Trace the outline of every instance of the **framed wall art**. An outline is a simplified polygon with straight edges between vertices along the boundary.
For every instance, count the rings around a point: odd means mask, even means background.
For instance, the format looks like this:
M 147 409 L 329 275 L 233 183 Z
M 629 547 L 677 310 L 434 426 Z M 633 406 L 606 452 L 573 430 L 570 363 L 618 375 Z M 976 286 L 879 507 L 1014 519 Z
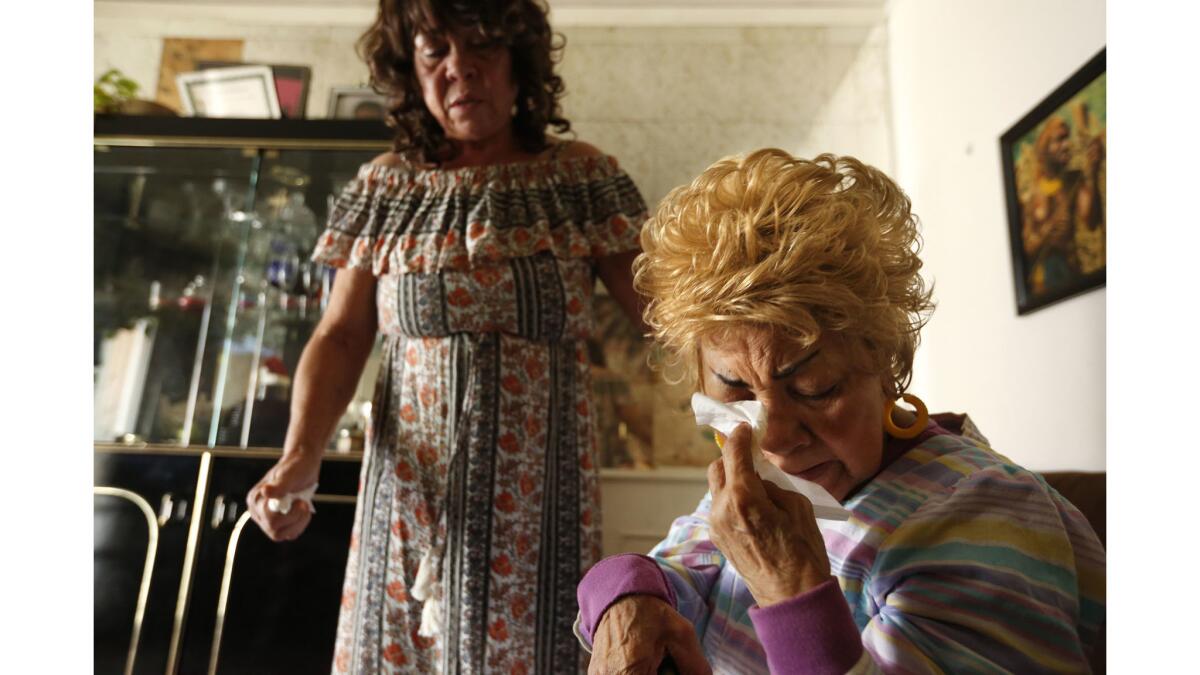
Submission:
M 1018 315 L 1023 315 L 1064 299 L 1105 285 L 1106 268 L 1106 55 L 1103 49 L 1000 138 Z

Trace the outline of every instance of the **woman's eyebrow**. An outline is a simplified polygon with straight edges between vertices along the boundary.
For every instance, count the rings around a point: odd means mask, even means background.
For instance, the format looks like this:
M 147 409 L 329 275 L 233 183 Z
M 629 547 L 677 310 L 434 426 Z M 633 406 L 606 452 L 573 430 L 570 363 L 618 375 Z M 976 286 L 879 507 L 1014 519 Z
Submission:
M 773 380 L 778 380 L 786 378 L 792 375 L 800 368 L 808 363 L 821 353 L 819 349 L 806 355 L 802 358 L 771 375 Z M 735 388 L 745 388 L 748 386 L 744 381 L 727 377 L 718 372 L 714 369 L 710 368 L 710 370 L 721 382 L 727 386 Z
M 821 353 L 821 349 L 817 349 L 788 366 L 781 369 L 771 376 L 773 380 L 780 380 L 791 376 L 800 368 L 808 363 Z

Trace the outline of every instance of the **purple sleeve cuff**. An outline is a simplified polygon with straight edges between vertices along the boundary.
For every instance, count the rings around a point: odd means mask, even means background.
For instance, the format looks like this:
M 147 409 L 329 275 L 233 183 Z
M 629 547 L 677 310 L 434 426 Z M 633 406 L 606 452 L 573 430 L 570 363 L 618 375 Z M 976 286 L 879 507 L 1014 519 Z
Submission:
M 644 555 L 628 553 L 608 557 L 595 564 L 585 575 L 577 587 L 577 597 L 580 610 L 580 629 L 590 646 L 595 630 L 608 607 L 624 596 L 634 594 L 644 594 L 658 597 L 675 607 L 675 594 L 664 572 L 654 560 Z
M 749 613 L 757 635 L 766 653 L 771 673 L 846 673 L 861 657 L 863 648 L 860 634 L 836 580 L 831 579 L 789 600 L 764 608 L 750 608 Z

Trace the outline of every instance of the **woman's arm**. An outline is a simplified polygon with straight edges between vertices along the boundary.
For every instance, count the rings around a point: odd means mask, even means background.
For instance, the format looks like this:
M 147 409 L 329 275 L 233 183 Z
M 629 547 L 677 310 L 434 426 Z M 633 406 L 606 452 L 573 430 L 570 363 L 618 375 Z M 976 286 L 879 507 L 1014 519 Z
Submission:
M 595 263 L 596 272 L 606 288 L 632 322 L 640 334 L 644 335 L 649 331 L 642 319 L 642 312 L 645 303 L 633 288 L 632 261 L 640 254 L 640 250 L 631 250 L 596 258 Z M 570 141 L 561 151 L 560 159 L 595 156 L 603 156 L 603 152 L 591 144 L 580 141 Z
M 710 540 L 707 520 L 711 498 L 706 495 L 694 513 L 676 518 L 666 538 L 652 549 L 649 555 L 621 554 L 604 559 L 590 569 L 579 584 L 578 593 L 581 615 L 580 628 L 585 640 L 590 640 L 599 627 L 608 608 L 624 597 L 634 595 L 654 596 L 670 605 L 693 625 L 697 633 L 702 633 L 709 618 L 708 600 L 726 559 Z
M 983 669 L 1013 672 L 1087 672 L 1087 658 L 1104 616 L 1104 550 L 1079 511 L 1057 502 L 1051 492 L 1032 474 L 999 466 L 976 471 L 956 484 L 950 494 L 928 501 L 896 526 L 880 546 L 867 587 L 879 609 L 862 631 L 863 646 L 883 672 L 931 670 L 935 667 L 947 672 L 974 672 Z
M 335 425 L 353 396 L 375 339 L 377 330 L 375 295 L 376 278 L 369 272 L 356 269 L 343 269 L 338 272 L 328 307 L 305 348 L 297 369 L 291 404 L 291 420 L 285 441 L 284 454 L 297 453 L 306 456 L 320 456 Z
M 641 251 L 633 250 L 598 258 L 596 262 L 597 273 L 610 294 L 630 319 L 640 334 L 645 335 L 649 332 L 649 328 L 643 321 L 642 314 L 645 304 L 643 300 L 633 287 L 632 263 Z
M 711 673 L 699 642 L 709 617 L 708 597 L 719 576 L 723 559 L 707 539 L 703 516 L 698 513 L 675 520 L 667 538 L 652 550 L 651 557 L 633 554 L 611 556 L 594 565 L 579 583 L 578 594 L 580 612 L 576 633 L 592 654 L 588 675 L 606 673 L 654 673 L 668 653 L 682 673 Z M 700 506 L 706 514 L 707 496 Z
M 339 271 L 335 280 L 329 305 L 304 350 L 297 369 L 292 393 L 291 414 L 282 457 L 249 492 L 247 502 L 252 517 L 272 540 L 279 541 L 294 539 L 304 530 L 312 516 L 307 507 L 301 503 L 286 514 L 276 513 L 266 508 L 267 500 L 300 491 L 316 482 L 325 446 L 333 429 L 352 397 L 374 342 L 377 326 L 375 299 L 375 277 L 368 271 L 347 268 Z

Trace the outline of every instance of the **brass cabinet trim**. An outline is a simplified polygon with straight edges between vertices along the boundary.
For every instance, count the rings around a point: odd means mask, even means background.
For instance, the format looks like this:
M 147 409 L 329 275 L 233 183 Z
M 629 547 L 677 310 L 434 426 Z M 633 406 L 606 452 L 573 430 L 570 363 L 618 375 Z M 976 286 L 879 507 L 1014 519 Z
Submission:
M 216 675 L 222 634 L 236 553 L 241 534 L 250 518 L 250 510 L 245 510 L 231 530 L 222 576 L 211 648 L 208 675 Z M 356 504 L 356 498 L 342 495 L 315 494 L 312 499 L 316 503 L 347 504 Z
M 229 539 L 220 589 L 214 629 L 213 633 L 208 673 L 212 675 L 216 673 L 223 628 L 236 550 L 242 532 L 250 517 L 250 511 L 246 510 L 239 518 L 232 530 Z
M 140 636 L 157 550 L 159 535 L 159 526 L 155 515 L 149 503 L 137 493 L 120 488 L 108 486 L 93 486 L 94 496 L 108 496 L 125 499 L 131 502 L 141 510 L 146 519 L 148 538 L 146 558 L 136 604 L 130 642 L 124 675 L 132 675 Z
M 95 136 L 94 145 L 98 148 L 116 147 L 181 148 L 193 147 L 204 148 L 242 148 L 292 150 L 388 150 L 391 146 L 390 140 L 283 139 L 259 138 L 211 137 L 191 137 L 179 136 L 163 137 Z
M 181 654 L 182 636 L 190 599 L 191 583 L 193 576 L 205 502 L 211 470 L 212 454 L 205 451 L 201 456 L 196 489 L 193 499 L 194 506 L 190 523 L 171 637 L 168 655 L 167 675 L 175 675 L 178 670 L 178 664 Z

